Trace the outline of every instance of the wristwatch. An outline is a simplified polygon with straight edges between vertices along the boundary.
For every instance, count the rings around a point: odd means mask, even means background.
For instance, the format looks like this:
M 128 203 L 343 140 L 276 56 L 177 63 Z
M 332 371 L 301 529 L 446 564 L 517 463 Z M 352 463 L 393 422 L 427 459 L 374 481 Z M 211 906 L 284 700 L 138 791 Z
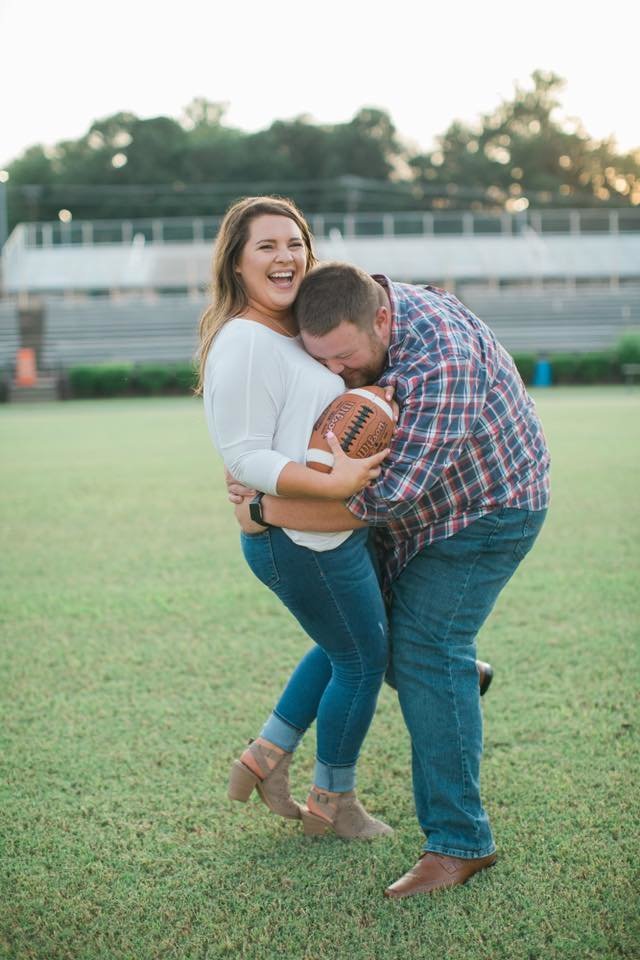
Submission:
M 265 527 L 273 526 L 264 519 L 262 509 L 262 501 L 264 496 L 264 492 L 260 492 L 249 502 L 249 510 L 251 519 L 255 522 Z

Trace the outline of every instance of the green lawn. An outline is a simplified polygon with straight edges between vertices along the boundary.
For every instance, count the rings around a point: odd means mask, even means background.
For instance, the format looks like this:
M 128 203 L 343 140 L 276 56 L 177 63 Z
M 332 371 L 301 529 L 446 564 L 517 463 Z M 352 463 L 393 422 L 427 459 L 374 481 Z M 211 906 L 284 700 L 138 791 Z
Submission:
M 191 399 L 81 402 L 0 410 L 2 546 L 0 678 L 0 956 L 17 960 L 190 958 L 313 960 L 601 958 L 640 957 L 638 913 L 638 589 L 640 390 L 605 388 L 540 391 L 537 397 L 553 455 L 553 508 L 539 544 L 510 584 L 480 638 L 480 655 L 494 663 L 497 678 L 484 702 L 487 741 L 482 784 L 500 852 L 500 865 L 452 892 L 393 903 L 381 891 L 417 859 L 422 839 L 413 813 L 408 740 L 393 692 L 385 687 L 360 766 L 360 794 L 370 809 L 396 826 L 395 838 L 368 844 L 303 838 L 300 825 L 275 818 L 255 798 L 246 806 L 226 800 L 229 764 L 259 727 L 305 643 L 294 621 L 245 568 L 199 402 Z M 304 796 L 313 767 L 313 737 L 307 738 L 294 767 L 294 794 Z

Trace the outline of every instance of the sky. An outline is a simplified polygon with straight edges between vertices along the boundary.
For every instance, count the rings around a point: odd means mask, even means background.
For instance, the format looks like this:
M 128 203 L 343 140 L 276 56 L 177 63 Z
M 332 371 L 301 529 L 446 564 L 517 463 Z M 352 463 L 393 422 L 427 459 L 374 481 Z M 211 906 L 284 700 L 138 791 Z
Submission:
M 56 0 L 0 0 L 0 168 L 37 142 L 47 145 L 84 135 L 93 121 L 124 110 L 142 117 L 165 115 L 177 118 L 195 96 L 228 104 L 224 122 L 248 132 L 266 128 L 275 120 L 306 114 L 316 123 L 345 123 L 364 105 L 386 109 L 403 139 L 416 149 L 428 150 L 455 118 L 470 124 L 513 95 L 516 86 L 530 86 L 533 69 L 552 71 L 566 79 L 558 119 L 577 117 L 593 138 L 615 137 L 619 150 L 640 149 L 640 113 L 631 74 L 638 48 L 636 3 L 620 0 L 605 17 L 597 8 L 548 0 L 518 4 L 518 0 L 431 4 L 422 0 L 324 0 L 320 3 L 278 3 L 273 0 L 149 2 L 145 0 Z

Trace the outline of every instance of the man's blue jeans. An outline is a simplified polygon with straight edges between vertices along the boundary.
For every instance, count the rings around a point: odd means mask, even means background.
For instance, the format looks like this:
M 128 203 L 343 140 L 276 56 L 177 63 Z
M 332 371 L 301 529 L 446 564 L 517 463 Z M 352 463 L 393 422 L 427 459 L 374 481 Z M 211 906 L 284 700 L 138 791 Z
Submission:
M 316 645 L 301 659 L 260 735 L 287 751 L 294 750 L 306 730 L 317 718 L 317 745 L 315 785 L 342 793 L 354 788 L 357 756 L 371 721 L 388 664 L 388 633 L 386 613 L 377 578 L 367 546 L 367 529 L 356 531 L 336 549 L 320 552 L 296 545 L 282 530 L 271 528 L 262 534 L 241 536 L 243 554 L 254 574 L 280 598 Z
M 418 819 L 427 839 L 424 849 L 462 858 L 484 857 L 495 850 L 489 822 L 480 799 L 480 763 L 482 752 L 482 721 L 476 665 L 476 637 L 500 592 L 532 546 L 543 524 L 546 512 L 503 508 L 491 512 L 448 539 L 431 544 L 414 557 L 393 585 L 390 613 L 391 661 L 387 679 L 397 690 L 401 709 L 411 738 L 414 795 Z

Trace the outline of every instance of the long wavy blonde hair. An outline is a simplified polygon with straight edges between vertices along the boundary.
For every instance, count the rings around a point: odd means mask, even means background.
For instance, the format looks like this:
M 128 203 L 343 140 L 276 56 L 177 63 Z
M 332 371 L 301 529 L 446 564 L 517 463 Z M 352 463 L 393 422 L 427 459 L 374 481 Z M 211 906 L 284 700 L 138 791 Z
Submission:
M 224 324 L 246 308 L 248 301 L 241 277 L 235 269 L 248 238 L 251 220 L 263 215 L 281 215 L 293 220 L 299 228 L 306 248 L 307 257 L 306 270 L 311 269 L 317 262 L 313 249 L 310 229 L 302 214 L 291 200 L 277 196 L 245 197 L 232 205 L 226 213 L 216 239 L 212 269 L 213 276 L 211 286 L 212 302 L 201 318 L 199 325 L 199 350 L 198 355 L 199 371 L 196 395 L 202 395 L 206 361 L 215 337 Z

